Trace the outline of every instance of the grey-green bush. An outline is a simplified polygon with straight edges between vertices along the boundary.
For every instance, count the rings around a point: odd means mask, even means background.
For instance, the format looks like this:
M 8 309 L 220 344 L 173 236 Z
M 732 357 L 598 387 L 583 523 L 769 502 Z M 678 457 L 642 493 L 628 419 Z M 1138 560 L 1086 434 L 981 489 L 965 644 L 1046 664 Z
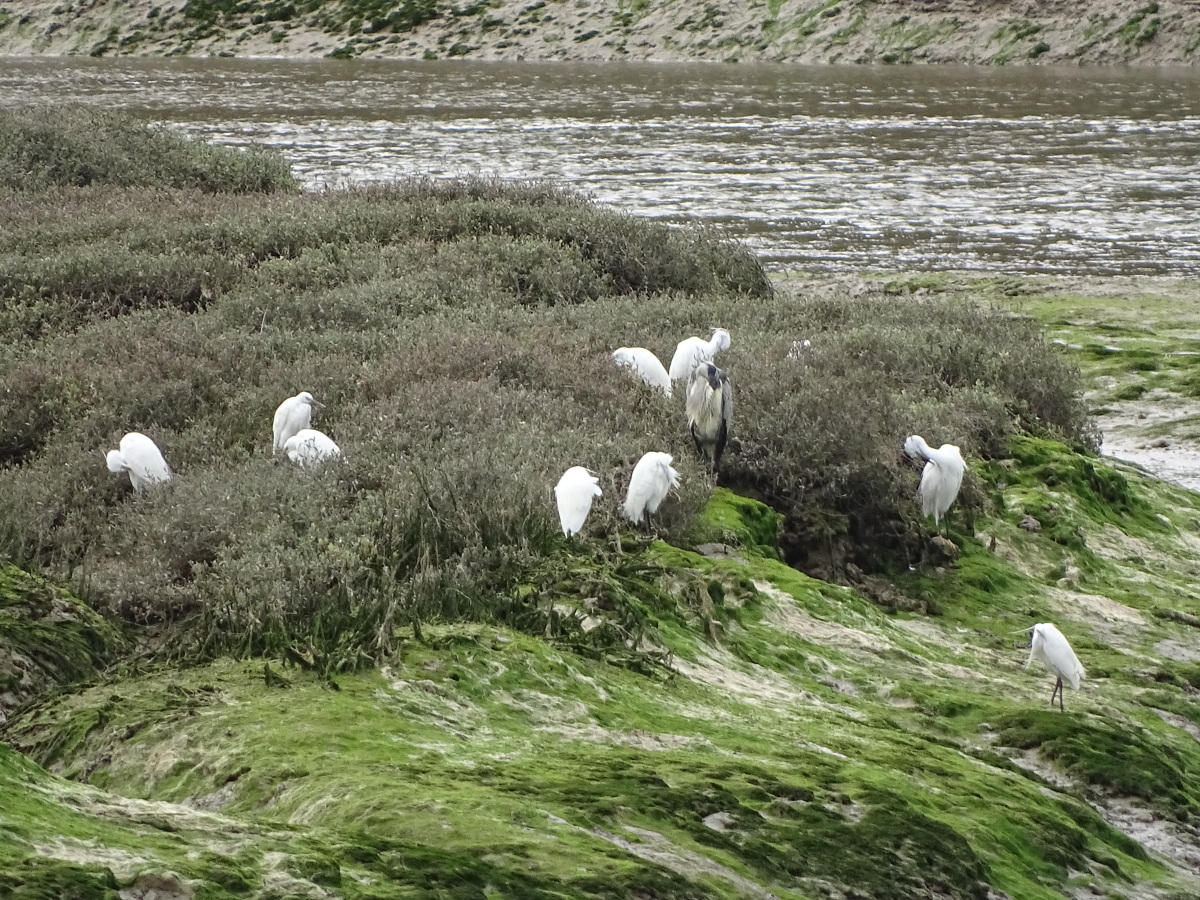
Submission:
M 133 185 L 191 188 L 211 192 L 266 192 L 298 190 L 298 185 L 285 161 L 273 152 L 258 147 L 240 151 L 190 140 L 164 128 L 152 127 L 123 112 L 68 105 L 54 108 L 0 108 L 0 187 L 26 191 L 56 186 Z
M 616 571 L 616 549 L 634 534 L 618 511 L 633 464 L 649 449 L 673 453 L 684 483 L 663 507 L 658 526 L 676 540 L 705 532 L 699 514 L 711 489 L 687 433 L 681 397 L 667 400 L 614 366 L 610 351 L 621 345 L 646 345 L 667 362 L 678 339 L 723 325 L 734 343 L 718 360 L 735 382 L 735 441 L 725 457 L 721 483 L 763 499 L 785 514 L 784 551 L 812 570 L 853 559 L 873 569 L 904 561 L 921 529 L 912 495 L 919 474 L 900 459 L 903 438 L 912 431 L 980 455 L 998 455 L 1018 427 L 1087 441 L 1077 376 L 1027 322 L 947 302 L 778 296 L 752 254 L 709 229 L 674 229 L 598 207 L 576 193 L 551 185 L 469 179 L 413 182 L 321 194 L 223 194 L 112 185 L 18 193 L 13 207 L 0 203 L 0 229 L 9 237 L 0 268 L 0 494 L 7 502 L 0 554 L 86 581 L 90 602 L 131 622 L 172 623 L 178 630 L 169 647 L 191 653 L 290 653 L 335 669 L 387 653 L 396 623 L 458 618 L 503 619 L 543 633 L 574 627 L 555 610 L 555 597 L 587 589 L 582 572 Z M 345 459 L 319 470 L 302 470 L 271 454 L 271 416 L 279 401 L 306 389 L 326 404 L 312 423 L 339 442 Z M 156 440 L 177 475 L 170 484 L 139 494 L 104 466 L 103 453 L 132 429 Z M 581 539 L 568 541 L 559 532 L 551 488 L 571 464 L 595 470 L 603 490 Z M 647 622 L 655 598 L 631 599 L 629 622 Z M 789 359 L 793 338 L 813 346 Z

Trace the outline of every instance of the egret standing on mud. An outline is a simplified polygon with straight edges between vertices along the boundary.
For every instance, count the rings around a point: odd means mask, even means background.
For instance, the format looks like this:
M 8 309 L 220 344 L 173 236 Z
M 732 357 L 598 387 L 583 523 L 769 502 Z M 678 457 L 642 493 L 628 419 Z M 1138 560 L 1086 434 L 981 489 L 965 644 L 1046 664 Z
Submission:
M 725 372 L 709 361 L 696 365 L 688 380 L 685 406 L 690 430 L 698 451 L 708 461 L 711 473 L 716 474 L 732 423 L 732 386 Z
M 275 412 L 273 422 L 273 452 L 277 453 L 284 450 L 285 445 L 288 440 L 302 430 L 310 427 L 312 407 L 323 408 L 323 404 L 316 401 L 311 393 L 304 391 L 287 399 L 280 404 Z
M 622 347 L 613 352 L 614 359 L 619 366 L 627 367 L 641 377 L 645 384 L 660 390 L 669 398 L 672 393 L 671 380 L 666 369 L 658 358 L 650 350 L 639 347 Z
M 924 516 L 933 516 L 937 527 L 959 492 L 965 469 L 965 463 L 958 447 L 950 444 L 944 444 L 935 449 L 929 446 L 921 435 L 912 435 L 905 440 L 904 450 L 911 459 L 921 459 L 926 460 L 918 490 L 918 496 L 921 500 Z
M 645 523 L 649 527 L 650 515 L 656 513 L 670 489 L 679 485 L 679 474 L 671 465 L 673 458 L 670 454 L 662 452 L 647 452 L 636 464 L 630 479 L 626 500 L 623 506 L 623 514 L 635 524 Z
M 1056 693 L 1059 697 L 1060 711 L 1064 711 L 1063 701 L 1064 679 L 1069 682 L 1074 690 L 1079 690 L 1080 681 L 1087 674 L 1064 635 L 1052 623 L 1039 623 L 1026 630 L 1032 630 L 1030 655 L 1025 665 L 1025 669 L 1036 659 L 1040 660 L 1050 672 L 1056 675 L 1056 683 L 1050 699 L 1051 707 Z
M 159 449 L 152 439 L 139 432 L 131 432 L 124 435 L 119 443 L 119 449 L 107 451 L 106 462 L 109 470 L 116 473 L 128 472 L 130 480 L 135 491 L 140 491 L 155 484 L 169 481 L 172 476 L 171 471 Z
M 340 457 L 341 451 L 337 444 L 321 431 L 305 427 L 285 441 L 283 448 L 289 460 L 303 467 Z
M 690 337 L 680 342 L 677 346 L 669 370 L 669 377 L 672 382 L 688 379 L 697 365 L 703 362 L 711 362 L 719 351 L 728 349 L 731 343 L 728 331 L 717 327 L 710 339 L 706 341 L 696 336 Z
M 566 536 L 580 532 L 587 517 L 595 497 L 602 496 L 602 491 L 598 484 L 598 478 L 581 466 L 572 466 L 562 475 L 555 488 L 555 492 L 561 527 Z

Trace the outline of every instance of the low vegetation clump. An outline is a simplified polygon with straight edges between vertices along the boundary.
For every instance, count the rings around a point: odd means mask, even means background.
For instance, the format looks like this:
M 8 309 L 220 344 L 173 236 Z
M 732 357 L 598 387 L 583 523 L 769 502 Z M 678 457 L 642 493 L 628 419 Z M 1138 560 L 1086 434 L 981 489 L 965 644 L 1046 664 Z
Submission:
M 62 186 L 112 185 L 165 187 L 213 192 L 285 192 L 298 190 L 298 184 L 283 159 L 257 148 L 240 151 L 189 140 L 164 128 L 149 128 L 125 114 L 85 107 L 65 106 L 52 108 L 22 108 L 0 109 L 0 188 L 15 190 L 39 190 Z
M 181 647 L 200 652 L 285 652 L 348 667 L 388 651 L 396 622 L 498 618 L 542 634 L 579 634 L 579 617 L 563 616 L 558 600 L 595 601 L 578 566 L 611 584 L 615 553 L 632 532 L 616 513 L 634 462 L 649 449 L 673 453 L 684 480 L 656 520 L 663 533 L 704 539 L 711 531 L 699 515 L 711 491 L 677 403 L 648 390 L 612 365 L 614 347 L 642 344 L 668 360 L 677 340 L 721 324 L 733 333 L 733 347 L 718 358 L 735 383 L 735 438 L 720 479 L 784 513 L 784 555 L 811 569 L 849 559 L 876 568 L 904 558 L 921 528 L 912 496 L 919 472 L 900 458 L 906 434 L 959 444 L 969 456 L 1003 455 L 1015 430 L 1032 429 L 1077 442 L 1088 439 L 1075 373 L 1027 321 L 937 301 L 787 298 L 776 294 L 753 255 L 707 228 L 675 229 L 610 211 L 565 188 L 538 183 L 421 180 L 318 194 L 202 194 L 163 177 L 164 186 L 95 185 L 87 191 L 26 192 L 0 219 L 9 240 L 0 261 L 0 384 L 0 492 L 9 499 L 4 544 L 8 555 L 31 566 L 85 578 L 88 599 L 132 623 L 189 622 Z M 305 389 L 326 404 L 313 423 L 342 446 L 342 462 L 303 472 L 271 452 L 271 416 L 278 402 Z M 171 483 L 139 495 L 103 465 L 103 453 L 134 429 L 156 440 L 177 475 Z M 597 472 L 603 492 L 581 542 L 562 539 L 550 489 L 571 464 Z M 621 646 L 655 619 L 654 600 L 627 590 L 614 592 Z M 103 155 L 114 132 L 101 129 L 95 143 Z
M 884 569 L 911 556 L 920 529 L 905 495 L 915 488 L 919 472 L 901 453 L 905 436 L 919 433 L 933 445 L 957 444 L 968 459 L 1008 457 L 1010 437 L 1024 431 L 1047 433 L 1081 447 L 1094 448 L 1095 438 L 1079 396 L 1079 375 L 1072 364 L 1048 347 L 1036 322 L 950 301 L 894 298 L 804 300 L 800 302 L 777 300 L 773 307 L 757 305 L 752 314 L 737 312 L 741 344 L 752 343 L 763 349 L 737 355 L 738 433 L 743 451 L 729 473 L 731 486 L 759 497 L 788 516 L 782 541 L 786 558 L 805 569 L 835 576 L 847 560 L 869 570 Z M 978 487 L 968 479 L 959 503 L 978 510 L 981 500 Z M 811 346 L 792 346 L 801 337 Z M 782 335 L 771 326 L 784 323 Z

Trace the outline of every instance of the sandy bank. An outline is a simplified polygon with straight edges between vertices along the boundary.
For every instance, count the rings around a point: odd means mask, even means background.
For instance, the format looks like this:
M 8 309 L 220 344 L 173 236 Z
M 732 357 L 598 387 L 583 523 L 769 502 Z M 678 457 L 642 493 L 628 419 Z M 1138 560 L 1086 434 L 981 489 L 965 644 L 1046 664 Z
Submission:
M 619 60 L 836 63 L 1103 64 L 1190 64 L 1200 43 L 1200 8 L 1193 4 L 1139 0 L 1051 0 L 949 0 L 939 3 L 898 0 L 743 0 L 731 3 L 685 3 L 674 0 L 491 0 L 476 3 L 411 0 L 364 5 L 343 0 L 273 0 L 162 2 L 158 0 L 0 0 L 0 55 L 212 55 L 246 57 L 354 57 L 416 59 L 463 57 L 490 60 Z

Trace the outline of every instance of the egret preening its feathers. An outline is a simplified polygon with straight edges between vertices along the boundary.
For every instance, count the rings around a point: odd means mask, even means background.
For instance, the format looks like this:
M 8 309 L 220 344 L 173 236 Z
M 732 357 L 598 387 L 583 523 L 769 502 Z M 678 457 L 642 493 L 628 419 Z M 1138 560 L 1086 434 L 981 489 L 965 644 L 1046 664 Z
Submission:
M 623 512 L 626 517 L 636 524 L 649 521 L 649 515 L 656 513 L 671 488 L 679 486 L 679 474 L 671 465 L 673 458 L 670 454 L 662 452 L 647 452 L 636 464 L 630 479 L 626 500 L 623 506 Z
M 311 393 L 305 391 L 283 401 L 275 412 L 273 422 L 273 452 L 281 452 L 288 440 L 302 430 L 310 427 L 312 410 L 313 406 L 321 409 L 324 405 L 315 400 Z
M 912 435 L 905 440 L 904 450 L 910 458 L 926 460 L 918 490 L 924 516 L 933 516 L 937 527 L 959 492 L 965 469 L 965 464 L 958 446 L 945 443 L 936 449 L 929 446 L 921 435 Z
M 699 453 L 709 462 L 711 471 L 715 473 L 727 441 L 732 422 L 732 386 L 725 372 L 709 361 L 695 366 L 688 380 L 686 396 L 686 410 L 689 427 Z
M 327 460 L 340 457 L 341 451 L 337 444 L 321 431 L 305 428 L 288 438 L 283 445 L 284 452 L 291 461 L 301 466 L 306 466 L 323 462 Z
M 1032 625 L 1031 648 L 1030 656 L 1025 665 L 1025 669 L 1036 659 L 1040 660 L 1050 672 L 1056 675 L 1056 682 L 1050 701 L 1053 706 L 1055 694 L 1059 697 L 1060 711 L 1064 710 L 1062 695 L 1064 680 L 1070 684 L 1074 690 L 1078 690 L 1081 679 L 1087 674 L 1064 635 L 1051 622 Z
M 574 466 L 565 471 L 555 488 L 555 492 L 560 521 L 564 534 L 568 537 L 580 531 L 590 511 L 594 498 L 602 495 L 602 491 L 598 484 L 598 478 L 594 476 L 584 467 Z
M 632 370 L 649 386 L 660 389 L 669 398 L 672 393 L 671 382 L 666 369 L 656 356 L 649 350 L 639 347 L 622 347 L 613 352 L 614 359 L 619 366 L 626 367 Z
M 669 377 L 672 382 L 689 378 L 696 366 L 704 362 L 711 362 L 719 351 L 730 348 L 730 335 L 725 329 L 716 328 L 708 341 L 694 336 L 681 341 L 677 346 L 669 370 Z
M 133 487 L 137 492 L 155 484 L 170 481 L 172 473 L 158 447 L 150 438 L 140 432 L 132 432 L 124 435 L 120 441 L 118 450 L 109 450 L 106 455 L 106 462 L 109 470 L 116 473 L 128 472 Z

